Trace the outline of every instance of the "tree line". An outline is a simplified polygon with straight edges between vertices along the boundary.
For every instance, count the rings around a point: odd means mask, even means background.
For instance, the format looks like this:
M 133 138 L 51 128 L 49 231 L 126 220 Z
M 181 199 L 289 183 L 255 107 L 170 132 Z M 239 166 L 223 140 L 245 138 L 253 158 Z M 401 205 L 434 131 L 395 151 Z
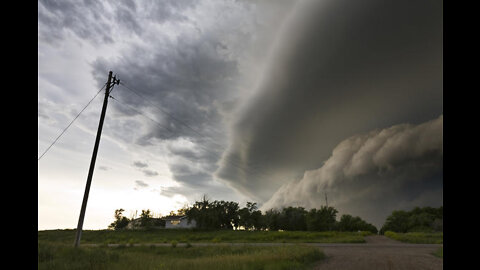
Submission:
M 410 211 L 399 210 L 393 211 L 391 215 L 388 216 L 385 223 L 380 230 L 381 235 L 382 234 L 387 231 L 391 231 L 400 233 L 415 232 L 443 232 L 443 205 L 438 208 L 428 207 L 419 208 L 421 207 L 416 207 Z
M 417 207 L 410 211 L 398 210 L 393 211 L 387 218 L 380 231 L 373 225 L 359 217 L 345 214 L 337 220 L 337 210 L 330 206 L 323 206 L 307 210 L 302 207 L 285 207 L 280 210 L 276 209 L 271 209 L 262 213 L 254 202 L 247 202 L 245 207 L 241 208 L 237 202 L 218 200 L 210 201 L 205 196 L 200 201 L 196 201 L 192 206 L 179 209 L 176 213 L 171 211 L 170 216 L 178 215 L 187 216 L 188 221 L 196 220 L 196 229 L 203 230 L 237 230 L 241 229 L 248 230 L 265 230 L 276 231 L 280 230 L 293 231 L 366 231 L 383 234 L 386 230 L 400 233 L 413 232 L 428 232 L 443 231 L 443 206 L 438 208 L 426 207 Z M 142 210 L 140 217 L 135 220 L 137 227 L 146 228 L 157 226 L 165 227 L 165 220 L 154 218 L 150 210 Z M 117 209 L 114 214 L 115 220 L 108 228 L 117 230 L 126 228 L 133 219 L 129 219 L 123 215 L 124 209 Z
M 358 216 L 354 217 L 350 215 L 342 215 L 337 222 L 337 215 L 338 211 L 333 207 L 322 206 L 308 210 L 302 207 L 285 207 L 280 210 L 275 209 L 271 209 L 262 213 L 254 202 L 247 202 L 245 207 L 241 208 L 237 202 L 218 200 L 210 201 L 204 196 L 202 200 L 195 202 L 192 207 L 187 207 L 177 210 L 177 214 L 182 215 L 186 215 L 189 221 L 195 220 L 197 229 L 204 230 L 217 230 L 221 229 L 234 230 L 244 229 L 247 230 L 271 230 L 275 231 L 279 230 L 294 231 L 369 231 L 373 233 L 377 233 L 377 228 L 373 225 L 365 221 Z M 139 227 L 163 226 L 160 219 L 154 219 L 151 215 L 149 210 L 143 210 L 138 222 Z M 123 209 L 119 209 L 115 211 L 115 221 L 108 227 L 115 230 L 126 228 L 131 220 L 123 216 Z M 175 215 L 172 211 L 169 215 Z

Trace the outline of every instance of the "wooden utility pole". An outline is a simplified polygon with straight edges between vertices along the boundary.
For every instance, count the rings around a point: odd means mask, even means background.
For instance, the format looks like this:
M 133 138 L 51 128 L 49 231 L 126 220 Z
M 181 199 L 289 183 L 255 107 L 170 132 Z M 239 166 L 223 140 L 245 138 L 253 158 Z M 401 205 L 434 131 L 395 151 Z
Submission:
M 87 179 L 86 187 L 85 190 L 81 209 L 78 223 L 77 227 L 75 240 L 74 244 L 75 248 L 79 246 L 81 237 L 86 207 L 88 199 L 93 173 L 101 135 L 102 129 L 107 107 L 109 95 L 114 84 L 118 84 L 120 82 L 114 76 L 112 81 L 112 71 L 110 71 L 108 77 L 107 83 L 106 85 L 105 96 L 101 113 L 100 120 L 97 133 L 94 147 Z

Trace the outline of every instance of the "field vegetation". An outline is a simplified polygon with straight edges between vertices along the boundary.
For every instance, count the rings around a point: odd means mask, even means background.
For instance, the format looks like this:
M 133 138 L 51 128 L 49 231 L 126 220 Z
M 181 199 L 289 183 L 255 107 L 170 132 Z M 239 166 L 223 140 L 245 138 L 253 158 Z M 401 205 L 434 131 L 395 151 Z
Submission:
M 441 258 L 443 258 L 443 247 L 440 248 L 432 254 L 435 256 Z
M 139 244 L 170 243 L 175 240 L 178 243 L 248 243 L 272 242 L 279 243 L 298 243 L 302 242 L 333 243 L 365 243 L 364 236 L 372 234 L 369 232 L 338 232 L 334 231 L 320 232 L 296 231 L 248 231 L 240 230 L 238 231 L 230 230 L 205 231 L 189 229 L 151 229 L 149 230 L 84 230 L 82 233 L 82 244 Z M 38 241 L 44 243 L 73 245 L 75 234 L 75 230 L 48 230 L 48 231 L 38 231 Z
M 443 207 L 436 208 L 428 207 L 421 208 L 417 207 L 409 211 L 393 211 L 391 215 L 387 217 L 386 222 L 379 232 L 388 237 L 402 242 L 420 244 L 443 244 Z
M 80 269 L 110 269 L 121 270 L 125 269 L 134 270 L 164 269 L 175 270 L 203 270 L 230 269 L 234 270 L 253 269 L 311 269 L 312 264 L 326 257 L 318 248 L 298 245 L 298 246 L 258 247 L 247 246 L 185 247 L 157 247 L 153 246 L 137 247 L 120 246 L 116 248 L 108 247 L 81 247 L 76 249 L 71 246 L 49 244 L 45 243 L 38 243 L 38 269 L 67 269 L 71 270 Z
M 429 233 L 421 232 L 399 233 L 388 231 L 387 230 L 384 235 L 395 240 L 401 241 L 402 242 L 420 244 L 443 244 L 443 232 L 435 232 Z
M 321 206 L 320 208 L 307 210 L 301 207 L 285 207 L 281 209 L 271 209 L 263 213 L 257 209 L 256 203 L 248 202 L 245 208 L 240 208 L 236 202 L 210 201 L 204 197 L 202 201 L 197 202 L 191 207 L 185 207 L 169 214 L 187 216 L 188 220 L 195 220 L 197 227 L 193 229 L 165 229 L 165 220 L 153 218 L 150 210 L 143 210 L 139 219 L 129 219 L 123 216 L 123 209 L 117 209 L 114 215 L 115 219 L 106 230 L 84 230 L 82 234 L 81 247 L 74 249 L 75 229 L 38 231 L 38 269 L 193 269 L 310 269 L 313 263 L 326 257 L 318 248 L 302 245 L 300 243 L 365 243 L 365 236 L 377 233 L 377 228 L 360 218 L 345 214 L 337 220 L 337 211 L 334 207 Z M 379 232 L 395 240 L 410 243 L 424 243 L 443 244 L 443 208 L 416 208 L 410 211 L 393 211 Z M 241 243 L 294 243 L 290 245 L 266 246 L 242 245 Z M 238 243 L 233 245 L 196 246 L 191 243 Z M 433 254 L 443 258 L 443 247 Z M 169 246 L 154 246 L 164 242 Z

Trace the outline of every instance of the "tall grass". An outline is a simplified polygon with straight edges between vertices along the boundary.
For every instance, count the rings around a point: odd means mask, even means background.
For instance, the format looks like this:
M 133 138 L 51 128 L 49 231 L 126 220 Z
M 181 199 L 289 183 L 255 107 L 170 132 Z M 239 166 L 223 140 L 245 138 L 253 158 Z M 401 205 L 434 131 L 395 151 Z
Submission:
M 324 232 L 290 231 L 234 231 L 230 230 L 212 231 L 178 230 L 161 229 L 156 230 L 146 231 L 125 230 L 123 231 L 101 230 L 85 230 L 82 234 L 82 244 L 123 244 L 146 243 L 170 243 L 173 241 L 180 243 L 186 243 L 211 242 L 215 243 L 226 242 L 236 243 L 251 242 L 275 242 L 282 243 L 291 242 L 295 243 L 306 242 L 329 243 L 365 243 L 364 236 L 370 234 L 369 232 L 336 232 L 332 231 Z M 73 244 L 75 235 L 75 230 L 51 230 L 47 231 L 38 231 L 38 237 L 39 241 L 68 244 Z
M 38 269 L 115 269 L 119 270 L 128 269 L 135 270 L 164 269 L 181 270 L 185 269 L 192 270 L 203 270 L 230 269 L 234 270 L 253 269 L 308 269 L 315 262 L 326 257 L 318 248 L 306 246 L 288 246 L 266 247 L 238 246 L 203 247 L 178 248 L 166 247 L 120 247 L 116 248 L 100 247 L 89 248 L 83 247 L 76 249 L 70 246 L 39 243 Z
M 418 232 L 402 233 L 398 233 L 390 231 L 386 231 L 384 235 L 392 239 L 397 240 L 403 242 L 421 244 L 443 244 L 443 232 L 433 233 Z

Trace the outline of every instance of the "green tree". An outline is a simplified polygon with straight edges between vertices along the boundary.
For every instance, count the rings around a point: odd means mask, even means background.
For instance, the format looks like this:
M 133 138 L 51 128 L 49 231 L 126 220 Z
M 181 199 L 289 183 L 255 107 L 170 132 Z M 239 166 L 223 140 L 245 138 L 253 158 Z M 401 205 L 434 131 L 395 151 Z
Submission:
M 114 218 L 115 216 L 115 221 L 111 223 L 108 227 L 110 229 L 112 229 L 117 230 L 126 228 L 128 224 L 130 221 L 129 219 L 123 216 L 124 209 L 117 209 L 118 210 L 115 210 Z
M 375 226 L 363 220 L 359 217 L 354 217 L 350 215 L 346 214 L 344 214 L 340 219 L 340 220 L 337 224 L 337 229 L 340 231 L 369 231 L 376 234 L 378 230 Z
M 216 201 L 210 202 L 205 195 L 201 201 L 196 201 L 192 207 L 188 208 L 185 212 L 189 221 L 195 220 L 198 228 L 203 229 L 211 230 L 212 229 L 233 229 L 233 227 L 238 227 L 239 223 L 239 216 L 238 212 L 239 208 L 238 203 L 229 201 Z
M 264 215 L 262 215 L 261 220 L 261 225 L 262 229 L 266 230 L 277 231 L 280 229 L 280 212 L 275 209 L 271 209 L 266 211 Z
M 307 226 L 306 219 L 307 211 L 302 207 L 286 207 L 282 209 L 279 220 L 280 220 L 280 229 L 292 231 L 303 231 L 307 230 Z
M 153 226 L 153 216 L 150 211 L 149 209 L 145 210 L 142 210 L 142 212 L 140 216 L 140 226 L 142 227 L 149 228 Z
M 332 207 L 322 206 L 318 210 L 315 208 L 312 209 L 307 213 L 306 218 L 307 230 L 312 231 L 323 231 L 334 230 L 336 223 L 336 215 L 339 211 Z
M 400 233 L 420 231 L 424 232 L 435 231 L 443 231 L 443 206 L 438 208 L 428 207 L 419 208 L 421 207 L 416 207 L 409 211 L 399 210 L 393 211 L 391 215 L 387 217 L 386 221 L 380 231 L 382 234 L 386 231 L 400 232 Z
M 408 223 L 409 215 L 406 211 L 400 210 L 395 210 L 397 211 L 393 211 L 391 215 L 387 217 L 386 221 L 384 225 L 381 230 L 382 235 L 385 231 L 390 231 L 402 233 L 406 233 L 408 230 Z
M 247 202 L 246 207 L 243 208 L 238 210 L 238 225 L 243 227 L 248 230 L 254 229 L 257 230 L 261 228 L 262 227 L 261 222 L 262 213 L 261 212 L 257 207 L 257 203 L 249 202 Z

